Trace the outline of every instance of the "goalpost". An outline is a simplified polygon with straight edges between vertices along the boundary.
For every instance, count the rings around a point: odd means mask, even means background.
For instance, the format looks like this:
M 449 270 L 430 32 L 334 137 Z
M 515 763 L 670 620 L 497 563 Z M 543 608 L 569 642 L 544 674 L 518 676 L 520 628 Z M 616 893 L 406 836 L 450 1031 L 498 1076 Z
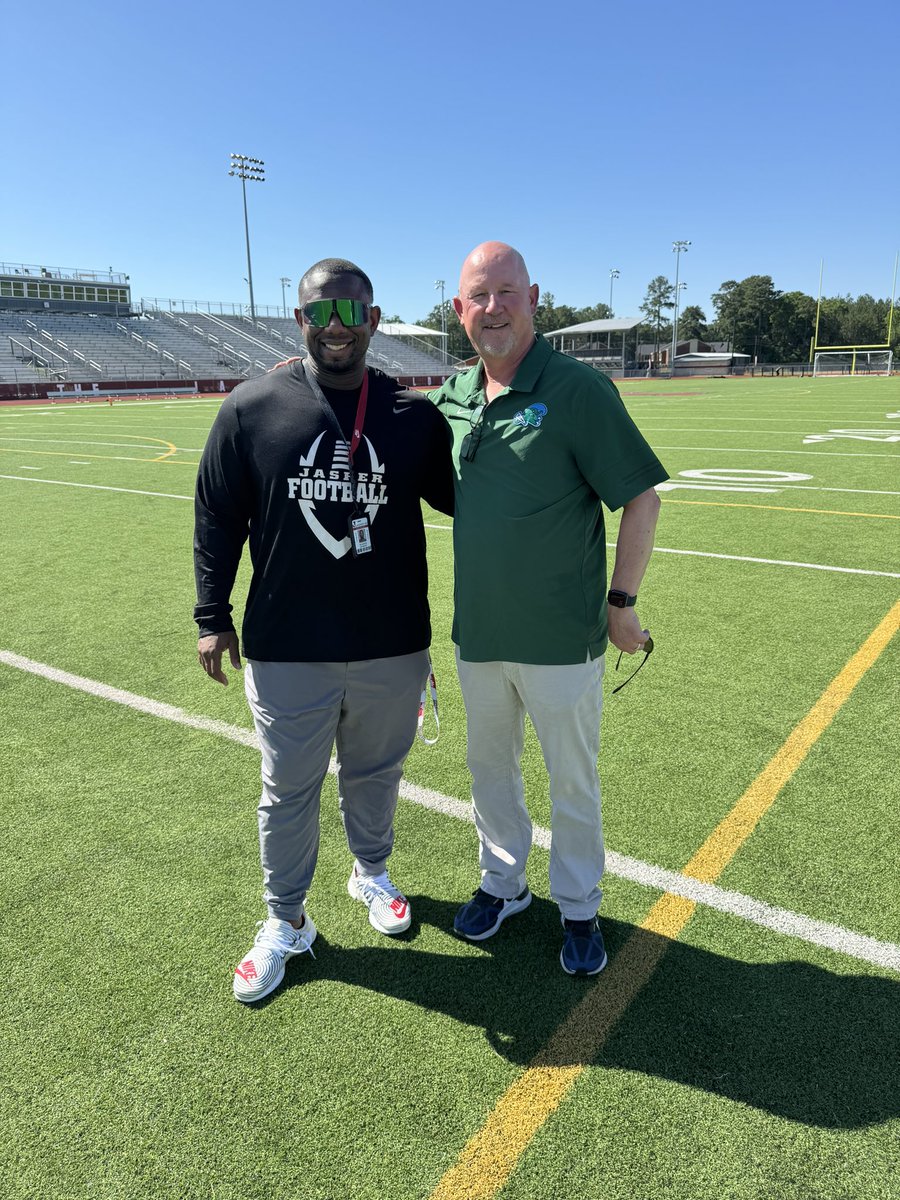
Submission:
M 814 354 L 813 373 L 814 377 L 826 376 L 891 375 L 893 357 L 892 350 L 888 347 L 848 347 L 816 349 Z
M 898 264 L 900 260 L 900 251 L 895 258 L 887 332 L 887 341 L 881 344 L 830 346 L 820 346 L 818 342 L 824 267 L 824 258 L 820 264 L 819 290 L 816 312 L 815 329 L 810 348 L 810 360 L 813 366 L 813 377 L 828 376 L 891 375 L 893 363 L 891 344 Z

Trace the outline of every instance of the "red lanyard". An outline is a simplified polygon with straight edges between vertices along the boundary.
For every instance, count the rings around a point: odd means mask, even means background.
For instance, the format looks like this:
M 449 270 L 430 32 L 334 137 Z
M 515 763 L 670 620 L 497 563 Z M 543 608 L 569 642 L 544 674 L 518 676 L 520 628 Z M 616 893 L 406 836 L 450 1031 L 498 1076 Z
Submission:
M 362 382 L 354 421 L 352 437 L 348 448 L 351 471 L 353 467 L 353 456 L 361 441 L 366 409 L 369 384 L 368 370 L 366 369 Z M 327 420 L 343 444 L 348 444 L 335 413 L 310 369 L 303 363 L 303 370 L 309 386 L 320 405 Z
M 361 440 L 366 411 L 368 390 L 368 370 L 366 370 L 362 383 L 354 423 L 353 432 L 349 448 L 349 456 L 352 464 L 354 454 Z

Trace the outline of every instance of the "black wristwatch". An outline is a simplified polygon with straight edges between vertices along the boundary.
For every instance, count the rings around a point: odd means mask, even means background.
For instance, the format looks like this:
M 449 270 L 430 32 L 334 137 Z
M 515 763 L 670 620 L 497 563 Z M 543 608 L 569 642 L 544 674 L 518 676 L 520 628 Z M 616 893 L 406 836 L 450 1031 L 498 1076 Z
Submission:
M 609 590 L 607 598 L 609 605 L 620 608 L 631 607 L 635 606 L 638 595 L 630 595 L 623 591 L 619 590 Z

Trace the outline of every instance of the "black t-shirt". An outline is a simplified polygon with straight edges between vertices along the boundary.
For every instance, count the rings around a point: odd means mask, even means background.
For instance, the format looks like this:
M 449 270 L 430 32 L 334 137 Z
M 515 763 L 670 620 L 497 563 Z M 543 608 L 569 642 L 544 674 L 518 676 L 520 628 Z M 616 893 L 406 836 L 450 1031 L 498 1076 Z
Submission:
M 222 403 L 203 454 L 197 479 L 194 552 L 198 602 L 194 613 L 201 635 L 232 630 L 230 597 L 243 545 L 248 538 L 253 570 L 241 635 L 246 657 L 268 661 L 354 661 L 412 653 L 430 644 L 425 536 L 419 499 L 451 513 L 453 488 L 449 428 L 431 402 L 371 368 L 366 415 L 351 474 L 347 451 L 360 391 L 327 390 L 327 398 L 346 437 L 341 437 L 308 384 L 299 361 L 241 385 Z M 356 557 L 351 554 L 348 522 L 356 510 L 369 516 L 373 552 Z

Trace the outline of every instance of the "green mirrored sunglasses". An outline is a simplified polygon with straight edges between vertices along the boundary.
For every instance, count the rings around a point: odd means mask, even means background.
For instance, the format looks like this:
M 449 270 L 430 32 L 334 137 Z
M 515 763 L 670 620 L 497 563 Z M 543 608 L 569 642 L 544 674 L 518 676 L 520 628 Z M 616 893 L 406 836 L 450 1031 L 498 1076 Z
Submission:
M 302 315 L 309 324 L 315 327 L 324 328 L 329 324 L 332 314 L 336 313 L 339 319 L 345 327 L 360 326 L 367 323 L 371 307 L 369 303 L 351 299 L 323 299 L 307 303 L 301 308 Z

